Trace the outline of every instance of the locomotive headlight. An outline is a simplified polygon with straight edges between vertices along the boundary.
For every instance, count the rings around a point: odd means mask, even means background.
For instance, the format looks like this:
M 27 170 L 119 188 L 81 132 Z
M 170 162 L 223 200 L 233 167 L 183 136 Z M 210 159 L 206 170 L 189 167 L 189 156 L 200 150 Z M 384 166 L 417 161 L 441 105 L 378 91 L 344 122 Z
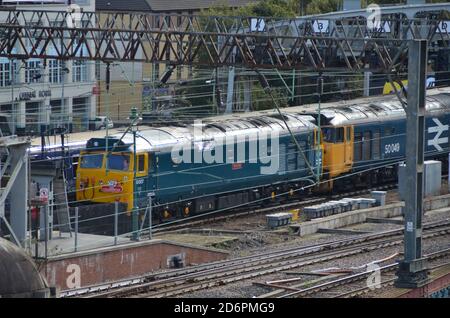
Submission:
M 178 165 L 183 162 L 181 161 L 183 160 L 181 156 L 172 156 L 172 162 L 176 165 Z

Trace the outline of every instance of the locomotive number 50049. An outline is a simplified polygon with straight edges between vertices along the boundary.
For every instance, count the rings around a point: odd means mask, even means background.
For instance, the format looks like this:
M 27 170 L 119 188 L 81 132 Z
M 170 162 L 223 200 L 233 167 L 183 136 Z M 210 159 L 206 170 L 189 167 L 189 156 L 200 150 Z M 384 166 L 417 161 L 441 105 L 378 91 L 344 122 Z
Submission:
M 400 152 L 400 143 L 396 143 L 394 144 L 389 144 L 385 145 L 385 154 L 397 153 Z

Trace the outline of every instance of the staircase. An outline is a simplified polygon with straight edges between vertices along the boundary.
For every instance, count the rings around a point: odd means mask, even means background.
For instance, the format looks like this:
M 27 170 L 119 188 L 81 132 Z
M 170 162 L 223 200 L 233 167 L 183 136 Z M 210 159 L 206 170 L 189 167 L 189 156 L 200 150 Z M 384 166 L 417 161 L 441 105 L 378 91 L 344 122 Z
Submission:
M 64 172 L 62 178 L 56 178 L 54 181 L 53 188 L 54 198 L 53 196 L 54 208 L 54 212 L 57 218 L 57 223 L 55 224 L 55 228 L 59 229 L 60 232 L 66 232 L 70 233 L 71 238 L 72 236 L 72 230 L 70 220 L 69 209 L 67 195 L 66 185 L 66 181 L 64 177 Z

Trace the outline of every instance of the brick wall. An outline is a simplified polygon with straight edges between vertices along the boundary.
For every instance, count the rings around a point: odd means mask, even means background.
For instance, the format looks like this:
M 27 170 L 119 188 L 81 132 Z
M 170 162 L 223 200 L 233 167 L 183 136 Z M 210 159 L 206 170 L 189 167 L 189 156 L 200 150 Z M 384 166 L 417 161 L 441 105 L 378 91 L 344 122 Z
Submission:
M 83 287 L 100 283 L 125 279 L 134 277 L 160 269 L 168 268 L 168 258 L 174 255 L 182 254 L 186 265 L 205 263 L 225 259 L 229 253 L 223 251 L 196 247 L 187 245 L 180 245 L 164 241 L 157 240 L 150 242 L 141 242 L 108 248 L 104 248 L 86 252 L 81 252 L 68 255 L 51 258 L 45 263 L 40 264 L 40 271 L 47 278 L 48 282 L 51 286 L 55 286 L 61 290 L 67 290 L 78 286 Z

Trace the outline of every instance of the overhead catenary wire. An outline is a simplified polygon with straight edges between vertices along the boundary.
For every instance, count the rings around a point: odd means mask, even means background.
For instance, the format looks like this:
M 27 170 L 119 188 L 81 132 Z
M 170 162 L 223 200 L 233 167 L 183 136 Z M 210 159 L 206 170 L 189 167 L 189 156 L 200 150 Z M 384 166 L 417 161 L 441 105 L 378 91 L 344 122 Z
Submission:
M 197 108 L 201 108 L 212 107 L 214 104 L 203 104 L 205 105 L 192 106 L 173 108 L 173 110 L 192 110 Z M 348 89 L 344 91 L 346 94 L 359 91 L 363 91 L 363 88 L 355 88 L 353 89 Z M 324 91 L 323 95 L 330 95 L 344 92 L 341 90 L 325 92 Z M 311 97 L 316 94 L 297 94 L 299 95 L 294 95 L 294 97 Z M 271 99 L 268 98 L 261 98 L 259 99 L 255 99 L 255 102 L 267 101 Z M 27 115 L 39 116 L 43 112 L 34 112 Z M 34 124 L 49 123 L 45 121 L 33 121 Z M 186 118 L 192 117 L 194 115 L 180 115 L 181 118 L 185 117 Z M 130 114 L 126 110 L 119 113 L 122 114 Z M 281 97 L 274 97 L 275 99 L 280 100 L 285 100 Z M 20 112 L 8 112 L 13 115 L 16 115 Z M 77 113 L 76 111 L 72 113 L 72 116 L 76 117 Z M 381 86 L 377 87 L 371 87 L 374 88 L 384 88 Z M 233 102 L 233 105 L 238 104 L 238 102 Z M 128 104 L 121 104 L 121 106 L 125 106 Z M 65 115 L 60 113 L 59 113 L 56 115 Z M 81 113 L 78 115 L 82 115 L 85 113 Z M 134 105 L 132 102 L 130 105 Z M 152 117 L 151 113 L 149 116 Z M 385 97 L 385 95 L 382 96 Z M 176 119 L 178 118 L 173 118 Z
M 211 104 L 204 104 L 206 105 L 192 106 L 179 108 L 175 108 L 178 110 L 187 109 L 191 108 L 191 112 L 194 107 L 199 108 L 210 107 L 213 105 Z M 314 95 L 312 94 L 308 95 L 308 94 L 303 95 L 299 94 L 301 95 L 296 95 L 293 97 L 306 97 Z M 348 90 L 348 89 L 344 92 L 349 93 L 353 91 L 360 91 L 363 89 L 358 89 Z M 331 92 L 324 92 L 324 95 L 338 92 L 339 93 L 341 91 L 335 91 Z M 257 102 L 264 101 L 264 99 L 259 99 L 254 102 Z M 40 113 L 38 112 L 32 112 L 36 115 L 40 115 Z M 333 85 L 333 83 L 325 83 L 325 85 Z M 212 96 L 212 94 L 207 94 L 203 96 Z M 77 114 L 76 110 L 73 114 L 73 116 Z M 356 83 L 356 82 L 360 82 L 358 79 L 357 81 L 353 81 Z M 312 85 L 308 85 L 308 86 L 312 86 L 315 84 L 310 84 Z M 234 102 L 235 105 L 239 102 Z M 180 99 L 182 96 L 184 95 L 180 95 Z M 30 109 L 31 112 L 34 109 Z M 15 113 L 13 112 L 9 112 L 13 114 Z M 101 104 L 98 105 L 101 107 Z M 41 123 L 41 122 L 37 122 L 37 123 Z M 439 80 L 436 81 L 439 82 Z M 55 114 L 58 115 L 58 114 L 59 113 Z M 47 123 L 45 122 L 43 122 L 43 123 Z M 382 87 L 377 87 L 380 88 Z M 122 104 L 125 105 L 127 104 Z M 60 114 L 63 115 L 65 114 Z

